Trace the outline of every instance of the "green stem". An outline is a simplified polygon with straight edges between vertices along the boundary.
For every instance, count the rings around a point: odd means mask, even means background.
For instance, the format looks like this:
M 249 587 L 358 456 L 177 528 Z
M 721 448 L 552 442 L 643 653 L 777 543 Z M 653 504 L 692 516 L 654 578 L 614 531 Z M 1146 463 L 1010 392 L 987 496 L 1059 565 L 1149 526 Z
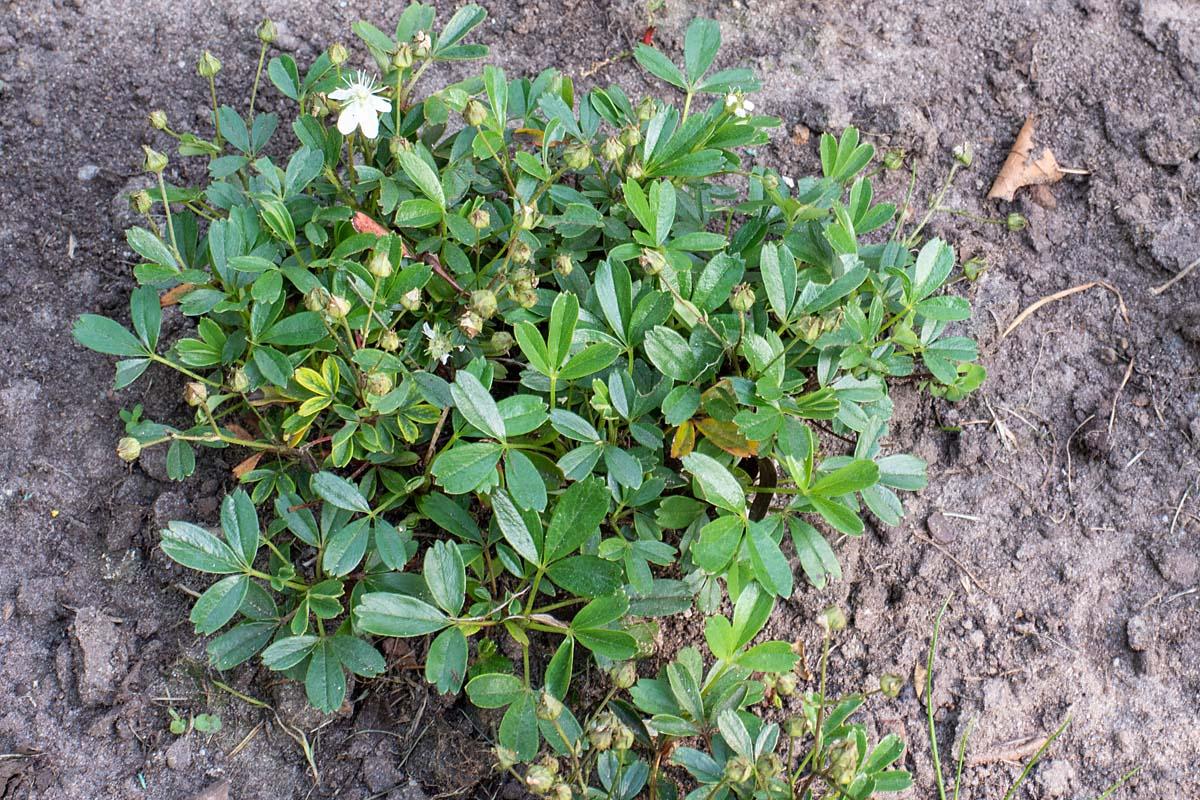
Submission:
M 268 46 L 267 42 L 263 42 L 261 46 L 257 67 L 250 97 L 249 108 L 249 115 L 252 122 L 255 115 L 255 102 L 258 88 L 265 59 L 265 56 Z
M 213 120 L 214 124 L 216 145 L 221 148 L 223 144 L 223 140 L 221 132 L 218 111 L 216 90 L 215 89 L 215 78 L 211 74 L 208 79 L 209 81 L 211 102 L 213 113 Z
M 181 268 L 185 267 L 184 260 L 178 247 L 175 233 L 173 225 L 173 221 L 162 172 L 160 170 L 157 174 L 157 179 L 169 234 L 172 250 Z

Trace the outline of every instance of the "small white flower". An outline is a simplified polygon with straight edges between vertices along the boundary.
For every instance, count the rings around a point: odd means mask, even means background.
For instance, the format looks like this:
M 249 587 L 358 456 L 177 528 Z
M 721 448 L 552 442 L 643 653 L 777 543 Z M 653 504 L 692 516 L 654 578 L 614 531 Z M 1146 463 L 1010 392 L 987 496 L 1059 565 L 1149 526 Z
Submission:
M 376 139 L 379 131 L 379 116 L 390 111 L 392 107 L 390 101 L 377 95 L 384 89 L 376 85 L 374 77 L 360 71 L 347 80 L 347 85 L 330 93 L 328 97 L 342 104 L 342 109 L 337 122 L 337 129 L 344 135 L 350 135 L 357 127 L 367 139 Z
M 441 331 L 438 327 L 432 326 L 426 321 L 422 328 L 424 334 L 429 341 L 427 348 L 429 356 L 443 364 L 447 363 L 452 353 L 463 350 L 465 346 L 461 344 L 456 346 L 452 345 L 449 335 Z
M 725 96 L 724 105 L 726 110 L 739 118 L 747 118 L 756 106 L 752 101 L 745 99 L 744 93 L 738 92 L 730 92 Z

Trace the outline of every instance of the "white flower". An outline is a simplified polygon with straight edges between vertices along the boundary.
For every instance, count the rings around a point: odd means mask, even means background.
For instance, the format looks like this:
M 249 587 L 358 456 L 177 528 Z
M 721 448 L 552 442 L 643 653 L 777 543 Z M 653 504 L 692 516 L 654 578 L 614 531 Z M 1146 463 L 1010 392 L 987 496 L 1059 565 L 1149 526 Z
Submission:
M 730 92 L 725 96 L 724 105 L 726 110 L 739 118 L 747 118 L 756 106 L 753 102 L 745 98 L 744 94 L 740 92 Z
M 452 345 L 449 335 L 441 331 L 438 327 L 432 326 L 426 321 L 421 329 L 428 340 L 427 351 L 430 357 L 444 364 L 449 360 L 451 354 L 456 351 L 462 351 L 465 346 L 461 344 L 456 346 Z
M 384 89 L 375 84 L 374 77 L 360 70 L 356 75 L 347 80 L 347 85 L 330 93 L 328 97 L 342 104 L 342 109 L 337 122 L 337 129 L 344 135 L 350 135 L 357 127 L 367 139 L 374 139 L 378 136 L 379 126 L 379 115 L 389 112 L 392 107 L 389 101 L 377 95 Z

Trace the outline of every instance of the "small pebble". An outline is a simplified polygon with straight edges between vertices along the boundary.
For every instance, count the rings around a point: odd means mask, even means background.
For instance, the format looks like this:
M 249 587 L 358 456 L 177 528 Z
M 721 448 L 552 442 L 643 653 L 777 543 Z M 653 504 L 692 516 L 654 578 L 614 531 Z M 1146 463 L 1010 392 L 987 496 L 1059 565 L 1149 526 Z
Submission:
M 87 182 L 91 181 L 96 178 L 100 171 L 99 165 L 91 164 L 86 164 L 79 168 L 77 173 L 77 177 L 80 181 Z

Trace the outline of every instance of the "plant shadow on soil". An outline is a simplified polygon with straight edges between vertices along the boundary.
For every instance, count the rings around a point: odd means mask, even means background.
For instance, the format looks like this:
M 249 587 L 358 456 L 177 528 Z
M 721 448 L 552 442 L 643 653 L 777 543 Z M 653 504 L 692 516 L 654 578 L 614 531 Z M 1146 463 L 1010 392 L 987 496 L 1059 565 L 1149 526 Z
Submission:
M 959 286 L 977 308 L 970 332 L 980 340 L 991 379 L 966 402 L 952 406 L 899 386 L 891 446 L 929 460 L 932 486 L 911 500 L 905 524 L 838 544 L 846 579 L 823 592 L 804 588 L 777 609 L 768 634 L 816 643 L 813 614 L 836 601 L 852 620 L 834 655 L 835 689 L 865 689 L 885 671 L 915 674 L 942 598 L 955 594 L 944 627 L 934 697 L 943 749 L 977 718 L 966 770 L 970 797 L 999 797 L 1020 769 L 1017 762 L 1068 713 L 1074 722 L 1024 789 L 1028 797 L 1091 798 L 1133 766 L 1144 771 L 1116 797 L 1200 797 L 1200 639 L 1200 492 L 1196 486 L 1200 432 L 1200 274 L 1157 296 L 1148 290 L 1200 255 L 1200 97 L 1200 9 L 1168 0 L 909 4 L 892 0 L 841 8 L 795 0 L 674 3 L 659 21 L 658 44 L 676 54 L 691 14 L 716 16 L 726 39 L 722 62 L 747 61 L 765 78 L 759 106 L 785 123 L 756 159 L 796 176 L 814 171 L 816 134 L 855 123 L 881 148 L 902 146 L 919 167 L 918 198 L 936 189 L 959 141 L 973 141 L 978 156 L 947 195 L 946 205 L 990 217 L 1020 210 L 1031 222 L 1021 233 L 940 214 L 931 231 L 991 265 L 979 282 Z M 255 69 L 254 25 L 265 14 L 283 23 L 278 46 L 303 62 L 332 41 L 348 41 L 354 19 L 390 22 L 381 3 L 172 3 L 165 0 L 0 0 L 0 363 L 0 669 L 0 797 L 414 798 L 520 796 L 516 786 L 490 775 L 485 734 L 492 721 L 422 687 L 416 653 L 394 652 L 388 679 L 356 686 L 346 712 L 327 719 L 305 710 L 302 691 L 251 665 L 217 677 L 280 714 L 237 700 L 204 673 L 204 645 L 185 622 L 190 590 L 202 588 L 157 551 L 157 529 L 170 518 L 213 522 L 237 454 L 211 454 L 188 483 L 170 484 L 159 452 L 126 470 L 113 454 L 120 408 L 142 403 L 152 416 L 183 419 L 177 381 L 163 373 L 116 397 L 108 362 L 73 345 L 67 328 L 79 312 L 123 314 L 132 277 L 121 231 L 133 221 L 123 196 L 139 186 L 140 144 L 154 142 L 143 115 L 161 106 L 178 128 L 202 128 L 207 100 L 191 66 L 205 46 L 222 57 L 221 86 L 242 97 Z M 555 65 L 576 77 L 630 46 L 645 26 L 639 3 L 484 2 L 491 14 L 479 36 L 511 75 Z M 996 204 L 981 199 L 1028 112 L 1061 162 L 1091 171 L 1052 187 L 1055 203 Z M 921 702 L 910 687 L 897 699 L 868 705 L 870 726 L 905 735 L 921 798 L 933 791 Z M 1097 287 L 1046 306 L 1005 339 L 999 334 L 1024 306 L 1050 293 L 1098 278 L 1112 283 L 1129 307 L 1127 324 L 1112 293 Z M 221 733 L 175 738 L 167 729 L 169 707 L 222 715 Z M 627 59 L 602 67 L 580 84 L 618 82 L 637 97 L 651 87 Z M 702 620 L 693 614 L 663 625 L 663 653 L 698 639 Z M 883 175 L 876 194 L 900 201 L 909 181 L 907 171 Z M 285 730 L 304 732 L 322 780 L 316 786 L 301 748 Z M 282 98 L 268 87 L 259 108 L 282 109 Z M 167 336 L 180 336 L 187 322 L 169 314 Z

